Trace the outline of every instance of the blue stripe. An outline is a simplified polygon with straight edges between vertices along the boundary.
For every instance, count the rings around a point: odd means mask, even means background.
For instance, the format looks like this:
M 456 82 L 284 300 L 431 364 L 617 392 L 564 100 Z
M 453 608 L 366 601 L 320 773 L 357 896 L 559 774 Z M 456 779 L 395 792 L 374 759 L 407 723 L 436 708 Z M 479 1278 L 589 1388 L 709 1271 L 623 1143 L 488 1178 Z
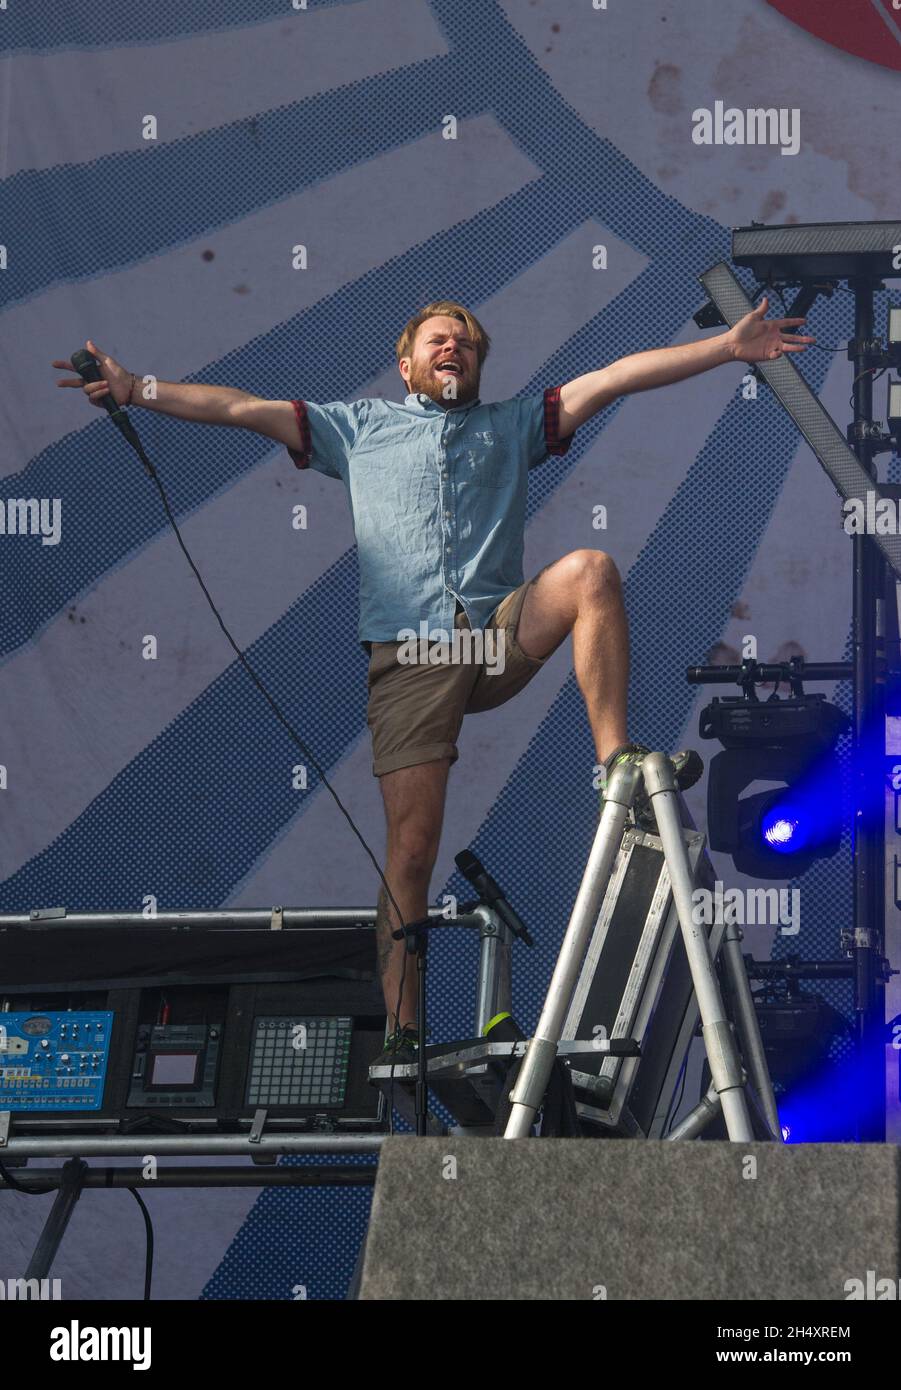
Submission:
M 463 117 L 477 114 L 481 107 L 468 104 L 465 93 L 476 85 L 464 79 L 456 60 L 442 55 L 420 63 L 180 140 L 108 155 L 87 164 L 16 173 L 0 185 L 0 219 L 10 263 L 0 280 L 0 309 L 23 301 L 57 283 L 82 281 L 165 253 L 433 131 L 449 100 Z
M 209 4 L 185 4 L 185 0 L 155 0 L 147 4 L 100 4 L 95 0 L 65 0 L 64 4 L 48 4 L 38 0 L 11 1 L 8 11 L 3 13 L 0 29 L 0 52 L 43 53 L 97 48 L 106 50 L 115 45 L 130 47 L 234 29 L 244 29 L 286 17 L 303 23 L 304 13 L 292 9 L 290 0 L 254 0 L 252 16 L 245 0 L 215 0 Z M 364 0 L 307 0 L 307 12 L 360 4 Z
M 713 241 L 724 231 L 715 220 L 691 210 L 656 186 L 619 149 L 586 125 L 553 84 L 496 2 L 479 5 L 478 25 L 473 23 L 471 14 L 455 0 L 432 0 L 433 8 L 446 33 L 454 55 L 475 85 L 487 80 L 490 105 L 505 131 L 545 173 L 554 175 L 562 186 L 571 186 L 581 193 L 586 216 L 594 216 L 615 234 L 647 254 L 675 259 L 673 250 L 678 249 L 680 274 L 686 264 L 699 258 L 703 261 Z

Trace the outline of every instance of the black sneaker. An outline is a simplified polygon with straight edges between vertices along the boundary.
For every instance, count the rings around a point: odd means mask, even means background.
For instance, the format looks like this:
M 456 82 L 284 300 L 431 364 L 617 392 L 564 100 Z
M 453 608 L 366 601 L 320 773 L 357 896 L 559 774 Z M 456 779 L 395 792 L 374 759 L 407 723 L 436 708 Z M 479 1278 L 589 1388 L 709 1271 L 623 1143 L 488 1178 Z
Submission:
M 697 783 L 704 771 L 703 760 L 695 750 L 684 750 L 671 755 L 670 759 L 675 771 L 675 779 L 678 790 L 685 791 Z M 652 751 L 646 745 L 627 743 L 614 750 L 604 762 L 607 780 L 615 767 L 630 764 L 640 766 L 645 756 Z M 650 798 L 645 790 L 644 783 L 639 782 L 632 810 L 634 822 L 641 829 L 656 833 L 657 828 Z M 603 811 L 605 787 L 601 787 L 599 810 Z
M 370 1066 L 401 1065 L 415 1061 L 419 1046 L 418 1034 L 414 1026 L 409 1024 L 390 1034 L 386 1040 L 382 1051 L 371 1061 Z

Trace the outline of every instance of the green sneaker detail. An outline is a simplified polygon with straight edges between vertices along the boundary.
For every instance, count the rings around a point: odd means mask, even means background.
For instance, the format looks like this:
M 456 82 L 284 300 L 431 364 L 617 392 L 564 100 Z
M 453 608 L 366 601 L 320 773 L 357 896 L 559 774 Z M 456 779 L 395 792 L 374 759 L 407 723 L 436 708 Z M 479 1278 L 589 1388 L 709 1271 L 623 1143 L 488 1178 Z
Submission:
M 400 1065 L 415 1061 L 418 1050 L 418 1035 L 415 1029 L 410 1025 L 406 1025 L 401 1030 L 396 1030 L 388 1036 L 382 1050 L 376 1057 L 372 1059 L 371 1066 L 396 1064 Z

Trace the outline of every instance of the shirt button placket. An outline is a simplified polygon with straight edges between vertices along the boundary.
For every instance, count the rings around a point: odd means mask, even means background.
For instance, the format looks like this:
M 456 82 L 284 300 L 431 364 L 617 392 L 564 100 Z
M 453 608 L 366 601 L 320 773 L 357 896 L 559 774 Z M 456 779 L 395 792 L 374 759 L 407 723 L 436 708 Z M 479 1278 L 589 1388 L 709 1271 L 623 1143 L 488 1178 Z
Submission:
M 453 549 L 451 527 L 446 525 L 445 560 L 446 584 L 453 589 L 457 587 L 452 561 Z M 447 484 L 449 480 L 449 470 L 447 464 L 446 438 L 449 431 L 449 418 L 446 414 L 443 423 L 440 450 L 441 464 L 441 479 L 443 484 Z M 445 505 L 444 514 L 445 523 L 449 523 L 452 519 L 452 511 Z M 445 503 L 447 502 L 446 488 L 442 487 Z

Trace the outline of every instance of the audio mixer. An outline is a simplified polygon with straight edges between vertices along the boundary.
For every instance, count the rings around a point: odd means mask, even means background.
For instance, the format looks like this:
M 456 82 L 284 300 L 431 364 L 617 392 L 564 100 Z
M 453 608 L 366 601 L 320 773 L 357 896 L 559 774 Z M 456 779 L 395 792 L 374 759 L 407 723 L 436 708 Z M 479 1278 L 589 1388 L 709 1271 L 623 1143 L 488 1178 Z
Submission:
M 97 1110 L 101 1109 L 114 1013 L 105 1010 L 21 1013 L 0 1012 L 0 1110 L 27 1111 Z

